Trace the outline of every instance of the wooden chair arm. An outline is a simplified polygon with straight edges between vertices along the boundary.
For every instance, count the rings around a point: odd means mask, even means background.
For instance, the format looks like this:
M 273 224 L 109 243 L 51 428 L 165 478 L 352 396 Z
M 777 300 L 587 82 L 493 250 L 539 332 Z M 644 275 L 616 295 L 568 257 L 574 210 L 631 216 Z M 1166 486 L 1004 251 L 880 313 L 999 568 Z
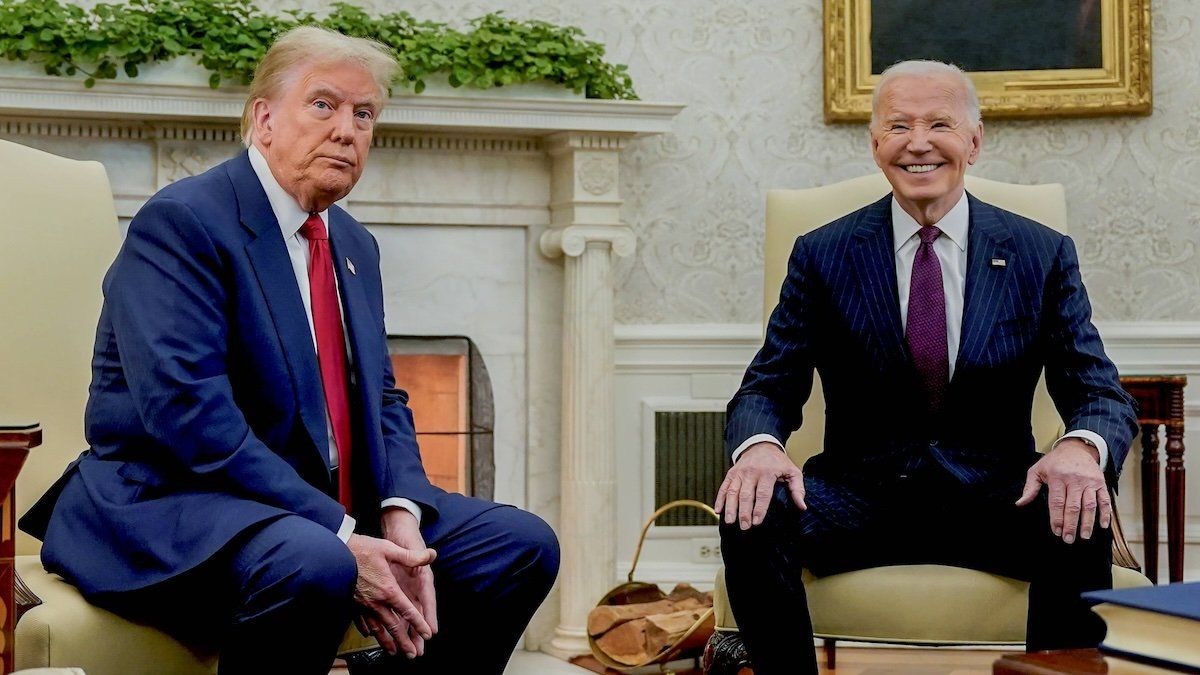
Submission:
M 1109 490 L 1112 506 L 1112 516 L 1111 523 L 1113 564 L 1142 573 L 1142 568 L 1129 546 L 1124 534 L 1118 511 L 1115 491 L 1110 486 Z

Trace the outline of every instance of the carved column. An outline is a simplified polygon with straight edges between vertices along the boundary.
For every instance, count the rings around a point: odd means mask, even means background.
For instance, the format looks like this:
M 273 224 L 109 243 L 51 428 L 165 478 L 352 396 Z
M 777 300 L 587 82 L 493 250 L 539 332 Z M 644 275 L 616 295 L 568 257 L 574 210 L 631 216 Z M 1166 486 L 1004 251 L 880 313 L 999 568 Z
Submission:
M 613 255 L 625 256 L 634 252 L 635 234 L 619 220 L 618 156 L 625 143 L 622 137 L 612 135 L 564 133 L 547 138 L 547 148 L 553 162 L 551 193 L 551 227 L 543 234 L 540 244 L 544 255 L 564 258 L 564 291 L 561 454 L 561 510 L 559 536 L 563 554 L 559 580 L 560 615 L 555 634 L 545 650 L 563 658 L 587 652 L 586 615 L 613 582 L 615 562 L 615 464 L 613 386 Z

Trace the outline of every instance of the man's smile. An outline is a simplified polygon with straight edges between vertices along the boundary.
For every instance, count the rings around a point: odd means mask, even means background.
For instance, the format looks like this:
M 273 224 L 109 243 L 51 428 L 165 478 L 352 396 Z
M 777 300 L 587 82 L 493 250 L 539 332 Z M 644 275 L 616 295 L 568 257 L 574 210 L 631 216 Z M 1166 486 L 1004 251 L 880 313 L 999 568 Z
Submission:
M 929 164 L 914 164 L 902 165 L 902 168 L 907 172 L 911 174 L 921 174 L 931 172 L 945 165 L 941 163 L 931 163 Z

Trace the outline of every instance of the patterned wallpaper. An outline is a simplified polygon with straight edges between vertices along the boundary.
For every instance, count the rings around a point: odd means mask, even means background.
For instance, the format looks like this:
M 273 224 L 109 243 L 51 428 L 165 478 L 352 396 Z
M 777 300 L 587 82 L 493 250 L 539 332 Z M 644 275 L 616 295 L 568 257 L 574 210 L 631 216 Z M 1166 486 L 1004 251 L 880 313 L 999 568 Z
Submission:
M 438 0 L 410 2 L 359 0 L 380 12 L 402 7 L 418 16 L 445 20 L 503 9 L 510 15 L 580 25 L 589 37 L 606 43 L 612 60 L 628 64 L 642 98 L 687 103 L 671 134 L 636 141 L 623 162 L 624 215 L 638 236 L 638 252 L 618 265 L 617 321 L 623 323 L 760 322 L 763 192 L 774 187 L 811 187 L 874 171 L 864 124 L 828 126 L 822 121 L 822 0 Z M 1070 221 L 1098 318 L 1108 320 L 1166 319 L 1200 320 L 1200 71 L 1200 4 L 1193 0 L 1153 0 L 1154 113 L 1152 117 L 985 123 L 984 151 L 975 174 L 1013 182 L 1063 182 L 1067 187 Z M 270 1 L 269 6 L 290 7 L 295 3 Z M 300 4 L 316 9 L 318 2 L 306 0 Z

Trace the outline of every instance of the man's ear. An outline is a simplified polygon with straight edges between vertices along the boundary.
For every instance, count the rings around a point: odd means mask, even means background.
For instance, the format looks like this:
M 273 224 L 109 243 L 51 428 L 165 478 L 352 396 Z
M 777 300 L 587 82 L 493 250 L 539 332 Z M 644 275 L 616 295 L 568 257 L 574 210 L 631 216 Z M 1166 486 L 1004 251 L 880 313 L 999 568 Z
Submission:
M 269 101 L 265 98 L 259 97 L 252 103 L 252 115 L 254 130 L 254 139 L 263 144 L 265 148 L 270 145 L 273 122 Z
M 980 154 L 983 140 L 984 128 L 983 122 L 981 120 L 977 125 L 972 138 L 972 149 L 968 157 L 968 164 L 973 165 L 977 160 Z

